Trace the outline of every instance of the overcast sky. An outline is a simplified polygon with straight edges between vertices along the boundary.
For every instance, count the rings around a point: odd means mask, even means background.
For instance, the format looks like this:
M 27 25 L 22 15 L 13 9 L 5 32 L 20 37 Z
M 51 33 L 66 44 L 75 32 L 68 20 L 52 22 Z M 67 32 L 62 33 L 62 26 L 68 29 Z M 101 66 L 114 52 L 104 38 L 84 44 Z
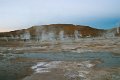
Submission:
M 114 27 L 120 20 L 120 0 L 0 0 L 0 32 L 13 30 L 26 28 L 30 27 L 34 25 L 53 24 L 58 24 L 56 23 L 63 24 L 73 24 L 84 25 L 88 25 L 92 27 L 106 29 Z

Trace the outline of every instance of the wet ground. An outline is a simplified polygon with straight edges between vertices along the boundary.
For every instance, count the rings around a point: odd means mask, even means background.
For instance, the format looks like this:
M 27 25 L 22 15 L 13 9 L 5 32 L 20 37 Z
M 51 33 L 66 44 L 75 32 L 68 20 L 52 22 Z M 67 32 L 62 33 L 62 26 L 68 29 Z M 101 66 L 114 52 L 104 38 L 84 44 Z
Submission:
M 88 53 L 90 52 L 82 53 L 64 52 L 49 52 L 51 53 L 46 52 L 44 53 L 30 53 L 12 54 L 13 53 L 1 54 L 0 57 L 0 80 L 120 80 L 120 56 L 115 54 L 106 52 L 94 53 Z

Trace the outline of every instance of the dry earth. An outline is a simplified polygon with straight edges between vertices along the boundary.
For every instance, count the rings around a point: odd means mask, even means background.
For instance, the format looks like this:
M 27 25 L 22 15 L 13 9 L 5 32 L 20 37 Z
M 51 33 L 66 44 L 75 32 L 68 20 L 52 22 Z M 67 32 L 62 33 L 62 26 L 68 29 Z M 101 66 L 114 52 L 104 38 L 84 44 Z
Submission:
M 96 65 L 97 63 L 98 65 L 99 61 L 94 62 L 88 61 L 77 62 L 75 61 L 69 62 L 71 61 L 49 61 L 37 59 L 33 60 L 34 59 L 17 58 L 16 60 L 12 60 L 12 62 L 22 62 L 26 61 L 31 62 L 38 62 L 38 64 L 37 64 L 32 67 L 31 68 L 35 71 L 31 75 L 24 78 L 21 80 L 120 80 L 120 68 L 97 68 Z M 120 38 L 118 37 L 115 38 L 82 38 L 78 40 L 57 41 L 53 42 L 42 42 L 28 41 L 30 42 L 14 41 L 10 42 L 0 41 L 0 56 L 5 56 L 7 52 L 8 53 L 23 53 L 28 52 L 26 53 L 33 52 L 58 52 L 67 51 L 80 53 L 89 52 L 111 52 L 115 54 L 116 55 L 120 55 Z
M 118 54 L 120 53 L 120 38 L 118 37 L 114 38 L 82 38 L 78 40 L 74 40 L 58 41 L 53 42 L 55 43 L 51 42 L 39 42 L 31 41 L 27 42 L 17 41 L 5 42 L 1 41 L 0 44 L 0 52 L 1 54 L 6 52 L 17 53 L 32 52 L 55 52 L 68 51 L 81 53 L 84 52 L 110 52 Z

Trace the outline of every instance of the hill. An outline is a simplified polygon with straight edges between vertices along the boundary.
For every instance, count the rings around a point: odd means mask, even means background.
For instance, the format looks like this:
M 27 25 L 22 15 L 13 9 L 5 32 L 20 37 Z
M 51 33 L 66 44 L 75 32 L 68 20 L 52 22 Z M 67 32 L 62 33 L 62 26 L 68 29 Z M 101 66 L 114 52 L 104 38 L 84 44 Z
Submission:
M 114 33 L 115 36 L 119 36 L 120 34 L 119 32 L 119 35 L 117 30 L 116 32 L 116 28 L 108 30 L 99 29 L 93 28 L 89 26 L 80 25 L 66 24 L 52 24 L 48 25 L 43 25 L 37 26 L 33 26 L 27 29 L 17 30 L 8 32 L 4 32 L 0 33 L 0 37 L 6 37 L 20 39 L 30 39 L 45 40 L 54 40 L 52 39 L 60 40 L 72 38 L 72 39 L 76 39 L 82 37 L 99 37 L 104 35 L 104 36 L 108 35 L 106 36 L 111 36 L 112 34 L 112 37 Z

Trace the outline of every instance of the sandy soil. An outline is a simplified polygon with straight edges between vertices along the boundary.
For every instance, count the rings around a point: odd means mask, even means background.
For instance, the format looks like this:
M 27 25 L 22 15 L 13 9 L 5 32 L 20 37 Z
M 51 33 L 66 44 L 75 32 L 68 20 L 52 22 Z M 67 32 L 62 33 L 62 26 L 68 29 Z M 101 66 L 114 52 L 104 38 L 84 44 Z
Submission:
M 15 42 L 17 41 L 13 42 L 15 41 L 11 42 L 7 42 L 6 45 L 4 42 L 4 45 L 2 44 L 3 42 L 0 43 L 0 53 L 4 53 L 8 52 L 17 53 L 32 52 L 55 52 L 68 51 L 81 53 L 84 52 L 110 52 L 118 54 L 120 54 L 120 38 L 118 37 L 116 38 L 84 38 L 77 40 L 61 41 L 63 42 L 59 41 L 55 41 L 54 43 L 48 42 L 36 42 L 32 41 L 26 42 Z

